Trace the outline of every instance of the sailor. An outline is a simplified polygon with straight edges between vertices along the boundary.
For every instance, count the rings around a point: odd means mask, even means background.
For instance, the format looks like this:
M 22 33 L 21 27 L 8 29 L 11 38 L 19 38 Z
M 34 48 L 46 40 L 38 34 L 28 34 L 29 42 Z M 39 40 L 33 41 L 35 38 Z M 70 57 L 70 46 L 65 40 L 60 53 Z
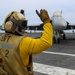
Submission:
M 7 15 L 4 22 L 4 26 L 5 32 L 4 34 L 0 36 L 0 75 L 33 75 L 33 67 L 32 54 L 36 54 L 46 50 L 52 46 L 53 33 L 53 29 L 51 24 L 50 22 L 50 18 L 48 14 L 47 10 L 43 9 L 41 9 L 39 13 L 36 9 L 36 12 L 39 17 L 44 24 L 43 27 L 44 31 L 41 37 L 36 39 L 37 38 L 32 38 L 25 35 L 24 34 L 26 33 L 24 33 L 27 26 L 27 21 L 25 17 L 22 13 L 15 11 L 12 12 Z

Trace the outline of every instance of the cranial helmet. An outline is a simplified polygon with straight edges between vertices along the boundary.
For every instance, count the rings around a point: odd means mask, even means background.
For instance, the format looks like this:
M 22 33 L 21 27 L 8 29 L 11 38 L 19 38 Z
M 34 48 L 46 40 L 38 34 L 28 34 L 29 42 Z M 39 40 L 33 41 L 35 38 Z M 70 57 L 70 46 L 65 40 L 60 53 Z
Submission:
M 22 29 L 25 29 L 27 26 L 27 21 L 22 13 L 14 11 L 10 13 L 6 16 L 4 23 L 4 28 L 6 32 L 10 32 L 14 33 L 16 31 L 17 32 L 21 32 L 18 30 Z

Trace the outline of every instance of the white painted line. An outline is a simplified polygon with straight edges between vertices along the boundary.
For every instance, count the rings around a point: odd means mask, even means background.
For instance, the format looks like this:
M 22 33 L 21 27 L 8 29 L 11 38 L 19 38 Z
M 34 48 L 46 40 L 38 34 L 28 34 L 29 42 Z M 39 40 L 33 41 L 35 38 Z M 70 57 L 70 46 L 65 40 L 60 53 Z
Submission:
M 54 52 L 46 51 L 41 52 L 43 53 L 54 54 L 60 55 L 71 56 L 75 57 L 75 54 L 71 54 L 65 53 Z
M 37 63 L 33 63 L 33 68 L 34 72 L 45 73 L 43 74 L 50 75 L 75 75 L 75 70 L 69 69 L 58 67 L 47 65 Z

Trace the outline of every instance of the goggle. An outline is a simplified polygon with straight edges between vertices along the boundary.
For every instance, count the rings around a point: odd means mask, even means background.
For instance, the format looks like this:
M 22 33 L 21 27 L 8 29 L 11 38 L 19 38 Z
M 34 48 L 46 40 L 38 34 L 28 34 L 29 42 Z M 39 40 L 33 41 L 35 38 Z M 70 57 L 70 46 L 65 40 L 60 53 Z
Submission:
M 18 21 L 14 19 L 11 19 L 13 23 L 22 28 L 25 29 L 27 28 L 27 24 L 28 20 L 22 20 L 24 21 L 18 20 Z
M 23 21 L 16 21 L 16 25 L 24 29 L 27 28 L 27 20 Z

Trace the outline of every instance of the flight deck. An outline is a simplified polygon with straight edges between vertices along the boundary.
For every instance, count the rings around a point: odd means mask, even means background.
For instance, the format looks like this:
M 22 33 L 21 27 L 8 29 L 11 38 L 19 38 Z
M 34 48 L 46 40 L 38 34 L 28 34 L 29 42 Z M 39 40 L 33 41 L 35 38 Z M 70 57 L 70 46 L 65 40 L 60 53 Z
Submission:
M 35 54 L 33 55 L 34 67 L 34 75 L 75 75 L 75 33 L 66 33 L 66 39 L 65 40 L 61 39 L 61 42 L 58 44 L 53 43 L 53 46 L 46 51 L 42 52 L 43 53 Z M 35 37 L 40 37 L 41 35 L 41 33 L 36 33 L 38 34 L 35 33 L 31 33 L 33 34 L 27 34 L 28 36 Z

